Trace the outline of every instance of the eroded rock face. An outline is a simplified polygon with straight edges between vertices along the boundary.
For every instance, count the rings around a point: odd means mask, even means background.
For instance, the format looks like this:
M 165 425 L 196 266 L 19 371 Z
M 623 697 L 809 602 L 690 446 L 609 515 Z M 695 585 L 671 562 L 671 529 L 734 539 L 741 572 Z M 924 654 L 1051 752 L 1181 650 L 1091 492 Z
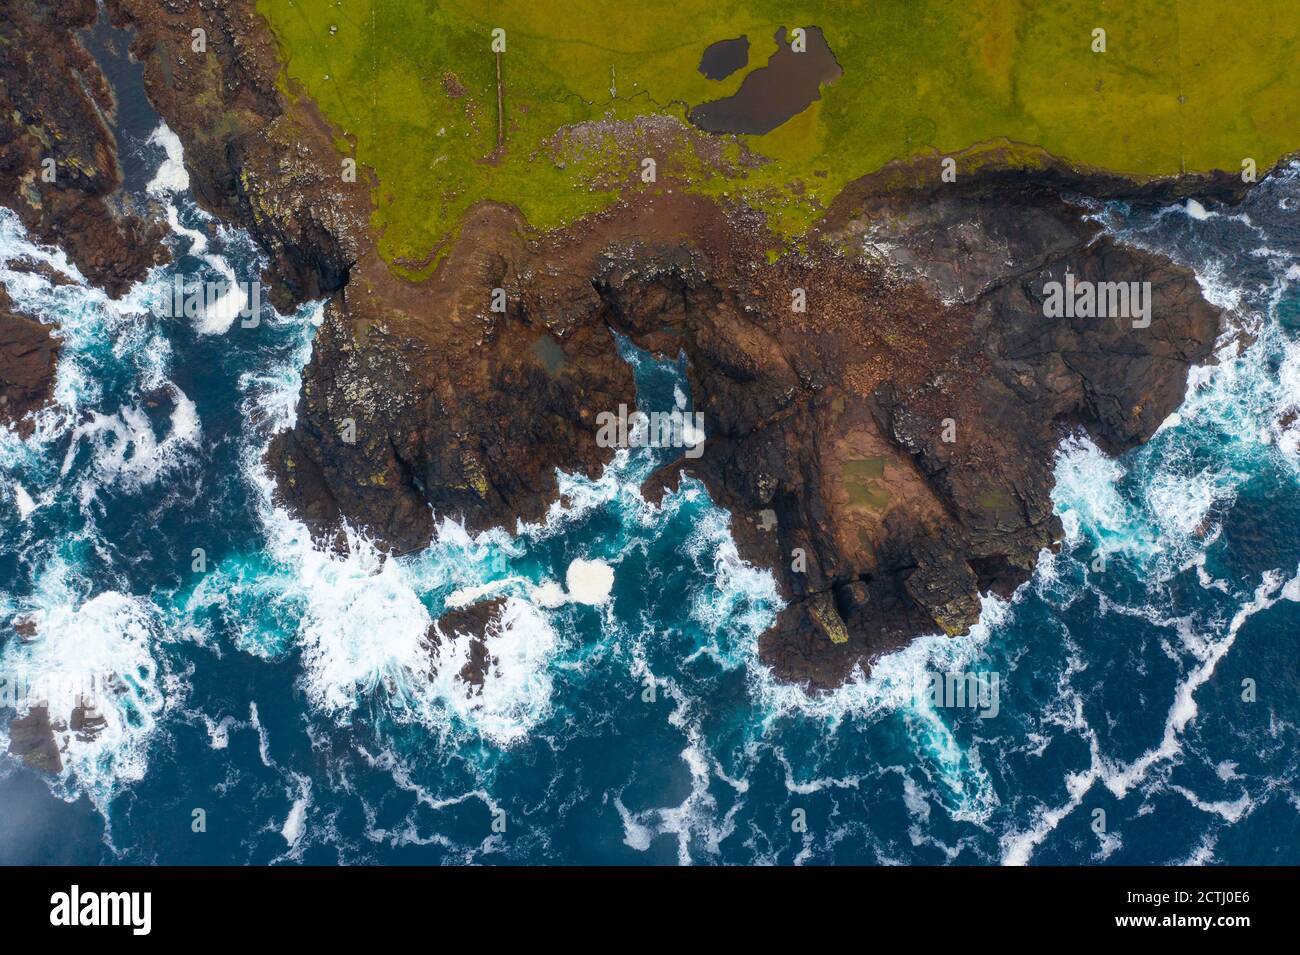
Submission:
M 1160 258 L 1115 246 L 1049 188 L 973 195 L 944 209 L 923 194 L 890 196 L 892 218 L 850 219 L 855 228 L 838 235 L 840 249 L 876 222 L 890 228 L 890 249 L 852 261 L 827 252 L 806 262 L 684 283 L 678 318 L 698 407 L 703 407 L 710 436 L 702 460 L 683 465 L 702 477 L 719 503 L 730 510 L 742 555 L 773 570 L 791 602 L 761 642 L 762 654 L 781 676 L 817 687 L 836 686 L 859 664 L 924 632 L 964 633 L 978 618 L 980 592 L 1007 594 L 1030 575 L 1039 551 L 1061 535 L 1050 501 L 1053 455 L 1064 428 L 1083 425 L 1104 447 L 1119 451 L 1146 439 L 1181 401 L 1189 365 L 1208 359 L 1219 327 L 1218 312 L 1201 299 L 1192 275 Z M 1043 288 L 1069 269 L 1081 280 L 1151 282 L 1151 327 L 1137 330 L 1130 319 L 1048 319 L 1043 312 Z M 642 328 L 657 311 L 635 272 L 609 282 L 616 320 Z M 791 313 L 787 295 L 792 286 L 807 289 L 808 313 Z M 961 243 L 932 241 L 961 233 Z
M 13 311 L 7 294 L 0 286 L 0 424 L 15 424 L 21 433 L 30 432 L 31 423 L 27 416 L 45 405 L 52 397 L 60 342 L 52 336 L 50 327 Z
M 335 136 L 304 103 L 285 104 L 276 89 L 276 51 L 246 0 L 217 4 L 107 0 L 116 22 L 133 27 L 151 101 L 183 141 L 196 193 L 207 208 L 247 227 L 268 252 L 282 305 L 325 295 L 325 315 L 303 383 L 296 428 L 274 441 L 268 457 L 284 500 L 327 540 L 345 520 L 401 552 L 428 542 L 435 515 L 457 517 L 473 530 L 540 518 L 556 493 L 555 469 L 596 474 L 613 452 L 596 444 L 596 415 L 635 401 L 632 373 L 616 354 L 614 331 L 661 355 L 686 354 L 695 407 L 705 413 L 705 452 L 651 478 L 655 494 L 688 468 L 730 512 L 742 556 L 773 571 L 788 604 L 759 648 L 779 676 L 816 688 L 837 685 L 858 666 L 924 632 L 962 632 L 976 622 L 981 592 L 1010 593 L 1061 532 L 1050 503 L 1052 458 L 1063 430 L 1082 426 L 1113 451 L 1144 441 L 1181 400 L 1188 367 L 1209 357 L 1219 320 L 1188 272 L 1154 256 L 1116 246 L 1062 196 L 1085 194 L 1159 200 L 1194 189 L 1228 196 L 1227 178 L 1131 185 L 1116 177 L 1083 175 L 1053 161 L 1010 172 L 993 160 L 941 187 L 925 163 L 891 168 L 850 186 L 810 237 L 808 252 L 770 262 L 761 218 L 678 190 L 642 193 L 561 233 L 533 235 L 511 210 L 479 206 L 431 280 L 418 286 L 396 280 L 372 250 L 365 187 L 341 185 Z M 1150 325 L 1136 329 L 1131 318 L 1048 318 L 1044 289 L 1068 273 L 1078 281 L 1151 283 Z M 199 60 L 187 53 L 190 30 L 201 25 L 218 55 Z M 494 288 L 505 291 L 505 312 L 492 310 Z M 807 310 L 791 308 L 802 288 Z
M 344 517 L 402 552 L 425 545 L 433 532 L 430 504 L 438 515 L 460 516 L 474 530 L 541 518 L 557 490 L 556 467 L 596 475 L 609 454 L 595 445 L 595 413 L 635 398 L 632 372 L 615 351 L 608 329 L 595 320 L 601 302 L 589 285 L 532 271 L 519 220 L 506 210 L 483 206 L 465 228 L 466 236 L 432 280 L 420 289 L 399 286 L 377 269 L 360 268 L 347 288 L 330 300 L 305 379 L 298 427 L 276 439 L 269 456 L 285 498 L 320 527 Z M 491 312 L 492 289 L 506 287 L 510 293 L 505 314 Z
M 143 64 L 145 89 L 151 103 L 182 140 L 193 194 L 204 209 L 249 229 L 271 260 L 267 274 L 274 303 L 281 308 L 327 296 L 345 285 L 350 267 L 370 243 L 366 233 L 368 184 L 344 183 L 331 129 L 304 103 L 291 110 L 275 87 L 280 65 L 273 37 L 250 0 L 211 3 L 187 0 L 105 0 L 113 24 L 132 31 L 131 54 Z M 206 52 L 192 50 L 192 30 L 205 30 Z
M 116 193 L 121 181 L 113 136 L 105 120 L 115 109 L 112 92 L 99 67 L 78 41 L 77 33 L 94 23 L 99 13 L 95 0 L 71 0 L 55 3 L 12 2 L 0 7 L 0 176 L 0 204 L 14 210 L 39 241 L 60 246 L 90 282 L 116 297 L 126 292 L 153 265 L 167 260 L 161 241 L 167 227 L 124 209 Z

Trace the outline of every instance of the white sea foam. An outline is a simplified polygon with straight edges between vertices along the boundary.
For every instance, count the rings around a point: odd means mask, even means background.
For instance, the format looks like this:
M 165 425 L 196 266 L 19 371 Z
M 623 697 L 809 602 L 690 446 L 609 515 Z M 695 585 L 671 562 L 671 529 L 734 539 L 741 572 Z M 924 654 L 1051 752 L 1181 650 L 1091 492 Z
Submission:
M 190 183 L 189 176 L 184 165 L 183 148 L 178 136 L 163 122 L 151 135 L 148 142 L 163 148 L 166 157 L 146 189 L 153 195 L 179 194 L 188 190 Z
M 1171 785 L 1169 789 L 1182 795 L 1191 804 L 1201 811 L 1219 816 L 1227 823 L 1234 824 L 1246 816 L 1255 808 L 1255 804 L 1248 793 L 1244 793 L 1236 799 L 1231 801 L 1222 800 L 1214 801 L 1203 800 L 1194 792 L 1183 786 Z
M 241 725 L 234 717 L 227 715 L 218 722 L 204 716 L 205 725 L 209 735 L 209 745 L 212 750 L 224 750 L 228 747 L 230 730 Z
M 141 492 L 189 461 L 202 436 L 195 403 L 169 379 L 171 347 L 150 307 L 167 289 L 171 267 L 157 268 L 118 301 L 90 285 L 61 252 L 32 244 L 13 212 L 0 208 L 0 279 L 19 309 L 51 323 L 53 334 L 62 340 L 52 408 L 37 415 L 32 437 L 17 441 L 11 431 L 0 437 L 0 467 L 20 469 L 30 480 L 47 482 L 38 496 L 15 492 L 16 505 L 28 512 L 70 498 L 85 505 L 106 489 Z M 84 526 L 71 535 L 30 542 L 26 553 L 45 564 L 32 597 L 0 601 L 12 614 L 26 613 L 35 624 L 38 638 L 30 642 L 10 641 L 5 650 L 4 671 L 41 684 L 95 681 L 109 685 L 95 700 L 105 725 L 96 732 L 77 732 L 69 726 L 72 703 L 50 701 L 64 768 L 54 788 L 68 799 L 83 791 L 103 807 L 121 784 L 141 779 L 164 710 L 185 693 L 185 673 L 173 674 L 162 665 L 161 640 L 194 631 L 189 626 L 170 627 L 151 600 L 92 583 L 76 556 L 89 546 L 105 557 L 109 552 L 99 537 L 97 511 L 83 507 Z M 185 188 L 178 141 L 158 133 L 168 157 L 154 183 L 156 193 Z M 158 389 L 166 392 L 171 408 L 166 420 L 153 421 L 147 404 Z M 58 278 L 10 267 L 16 259 L 42 263 Z M 177 230 L 206 246 L 204 233 L 183 228 L 172 207 L 168 214 Z M 213 746 L 223 745 L 227 729 L 212 727 Z M 125 379 L 126 390 L 109 394 L 109 383 Z M 108 398 L 122 403 L 114 410 L 104 409 Z
M 396 560 L 382 561 L 372 549 L 364 548 L 351 560 L 336 560 L 318 549 L 299 550 L 296 565 L 303 591 L 309 596 L 306 618 L 300 626 L 299 638 L 309 697 L 315 705 L 329 712 L 349 716 L 363 698 L 381 688 L 392 696 L 410 698 L 429 666 L 425 636 L 432 620 Z
M 730 530 L 730 516 L 719 508 L 710 508 L 698 518 L 694 529 L 681 548 L 707 586 L 692 588 L 690 595 L 690 619 L 697 625 L 701 643 L 696 653 L 708 655 L 728 669 L 751 665 L 757 637 L 775 622 L 776 615 L 784 605 L 771 571 L 747 564 L 740 556 Z M 665 507 L 678 503 L 682 505 L 696 502 L 704 492 L 703 485 L 687 479 L 674 499 L 665 499 Z
M 511 577 L 505 579 L 492 581 L 479 585 L 466 587 L 455 590 L 445 599 L 445 606 L 450 609 L 458 609 L 471 606 L 508 588 L 528 583 L 521 577 Z
M 691 849 L 696 844 L 707 856 L 716 857 L 721 850 L 721 843 L 735 832 L 735 818 L 744 802 L 739 798 L 719 817 L 719 802 L 711 790 L 715 779 L 742 795 L 748 790 L 747 783 L 730 778 L 712 755 L 695 710 L 697 706 L 674 680 L 663 680 L 663 692 L 676 703 L 667 721 L 686 736 L 686 744 L 678 756 L 689 777 L 689 790 L 680 804 L 633 811 L 624 804 L 621 792 L 615 794 L 613 801 L 623 823 L 625 845 L 645 852 L 657 837 L 668 834 L 676 839 L 679 865 L 690 865 L 695 860 Z
M 51 324 L 52 335 L 62 340 L 52 407 L 35 415 L 32 436 L 20 440 L 12 430 L 0 434 L 0 467 L 43 488 L 34 497 L 21 482 L 13 482 L 15 505 L 25 518 L 68 497 L 85 504 L 107 485 L 139 490 L 170 470 L 199 439 L 199 423 L 193 402 L 166 379 L 171 353 L 167 341 L 149 319 L 148 304 L 153 284 L 160 281 L 164 270 L 156 269 L 118 301 L 91 286 L 61 251 L 34 245 L 12 211 L 0 208 L 0 279 L 18 309 Z M 86 525 L 71 533 L 21 542 L 26 556 L 39 568 L 31 594 L 0 597 L 9 624 L 20 615 L 35 628 L 35 639 L 6 641 L 0 668 L 9 679 L 43 689 L 64 768 L 52 784 L 58 794 L 70 800 L 84 792 L 102 809 L 121 785 L 144 777 L 149 749 L 165 708 L 185 693 L 184 675 L 167 672 L 159 648 L 165 630 L 157 610 L 147 598 L 91 582 L 78 557 L 89 547 L 105 555 L 93 512 L 83 511 Z M 127 376 L 137 397 L 146 390 L 166 387 L 175 403 L 166 434 L 156 435 L 139 400 L 109 414 L 98 408 L 110 379 Z M 71 721 L 83 702 L 98 711 L 86 729 L 74 729 Z M 55 276 L 11 267 L 18 259 L 42 264 Z M 26 713 L 37 700 L 28 696 L 19 710 Z
M 297 787 L 290 810 L 283 823 L 280 832 L 291 851 L 297 849 L 305 831 L 307 812 L 312 800 L 311 792 L 312 786 L 310 778 L 299 774 L 293 774 L 297 782 Z
M 36 593 L 18 605 L 35 625 L 36 635 L 32 641 L 9 640 L 0 652 L 0 670 L 11 683 L 29 690 L 17 710 L 28 713 L 33 705 L 47 704 L 64 766 L 61 778 L 68 799 L 83 789 L 101 806 L 120 782 L 142 779 L 147 763 L 147 745 L 166 703 L 155 648 L 161 632 L 156 613 L 147 600 L 109 590 L 88 598 L 79 592 L 81 586 L 74 567 L 57 558 L 40 574 Z M 72 730 L 73 710 L 84 701 L 92 703 L 104 720 L 104 727 L 93 735 Z
M 90 448 L 91 465 L 80 477 L 80 498 L 84 504 L 104 487 L 115 486 L 128 490 L 136 490 L 153 484 L 161 477 L 184 462 L 189 451 L 197 447 L 201 434 L 201 426 L 194 403 L 176 385 L 168 383 L 174 405 L 167 434 L 160 441 L 144 407 L 139 404 L 125 407 L 111 415 L 92 410 L 86 419 L 74 428 L 61 469 L 61 476 L 68 476 L 83 444 Z
M 607 602 L 612 591 L 614 580 L 614 571 L 608 564 L 600 560 L 575 559 L 570 564 L 566 574 L 566 583 L 570 599 L 577 603 L 597 605 Z
M 1216 839 L 1213 833 L 1206 833 L 1187 857 L 1176 861 L 1172 864 L 1183 866 L 1206 866 L 1214 864 L 1216 860 L 1214 851 L 1216 847 Z
M 62 340 L 63 347 L 57 365 L 54 391 L 55 409 L 38 414 L 36 431 L 28 443 L 47 445 L 64 432 L 78 407 L 94 405 L 101 398 L 103 371 L 125 363 L 137 371 L 140 389 L 157 388 L 165 381 L 171 346 L 148 319 L 152 291 L 161 280 L 162 270 L 157 269 L 119 300 L 110 299 L 103 291 L 87 285 L 84 277 L 68 262 L 62 252 L 33 244 L 14 213 L 0 206 L 0 280 L 19 311 L 51 324 L 51 335 Z M 11 268 L 15 261 L 42 262 L 61 278 L 56 282 L 39 273 Z
M 1195 692 L 1211 678 L 1218 664 L 1231 648 L 1241 627 L 1254 615 L 1270 608 L 1282 599 L 1300 601 L 1300 568 L 1295 576 L 1286 581 L 1276 572 L 1267 572 L 1257 587 L 1253 598 L 1238 608 L 1223 635 L 1214 639 L 1207 638 L 1192 644 L 1197 661 L 1177 686 L 1166 720 L 1160 743 L 1129 764 L 1120 764 L 1104 761 L 1102 777 L 1107 788 L 1118 798 L 1122 798 L 1145 777 L 1154 765 L 1172 758 L 1181 753 L 1181 739 L 1188 725 L 1197 715 Z
M 547 580 L 534 587 L 530 588 L 531 600 L 536 606 L 548 609 L 558 608 L 568 602 L 569 596 L 565 592 L 563 587 L 557 581 Z
M 1249 477 L 1272 464 L 1300 474 L 1300 418 L 1300 346 L 1290 341 L 1275 322 L 1259 329 L 1250 345 L 1229 341 L 1219 351 L 1217 364 L 1193 370 L 1184 404 L 1147 445 L 1129 454 L 1123 465 L 1101 452 L 1086 436 L 1076 435 L 1064 440 L 1057 458 L 1053 499 L 1072 546 L 1087 541 L 1100 553 L 1119 553 L 1147 564 L 1160 559 L 1154 575 L 1162 579 L 1184 568 L 1215 539 L 1215 515 L 1226 512 Z M 1195 452 L 1208 445 L 1215 448 L 1217 461 L 1208 467 Z M 1138 481 L 1127 480 L 1127 469 L 1136 469 Z
M 286 631 L 302 655 L 304 691 L 314 707 L 344 724 L 369 700 L 379 701 L 394 721 L 419 724 L 440 735 L 472 733 L 503 746 L 517 741 L 550 712 L 550 662 L 559 648 L 558 636 L 545 614 L 527 598 L 531 587 L 523 579 L 494 577 L 491 553 L 514 547 L 500 530 L 472 538 L 456 522 L 440 521 L 434 542 L 423 552 L 403 558 L 388 558 L 361 535 L 348 531 L 346 554 L 317 547 L 306 527 L 273 502 L 273 482 L 262 465 L 262 445 L 275 427 L 291 425 L 298 385 L 296 373 L 275 377 L 247 380 L 253 419 L 261 422 L 260 436 L 245 454 L 244 472 L 257 491 L 273 576 L 257 585 L 277 592 L 276 603 L 296 609 Z M 461 678 L 472 644 L 470 635 L 446 634 L 432 644 L 428 637 L 434 620 L 426 603 L 445 588 L 448 608 L 468 606 L 491 594 L 508 594 L 499 625 L 486 638 L 490 662 L 481 688 Z M 283 653 L 287 645 L 260 646 L 262 634 L 249 634 L 243 646 L 253 652 Z
M 1079 726 L 1090 744 L 1090 764 L 1086 769 L 1066 775 L 1066 786 L 1070 798 L 1060 806 L 1038 808 L 1029 826 L 1010 830 L 1001 837 L 1002 863 L 1009 865 L 1026 865 L 1035 850 L 1063 820 L 1080 806 L 1086 794 L 1096 782 L 1103 784 L 1116 799 L 1123 799 L 1136 787 L 1144 782 L 1156 768 L 1170 764 L 1182 756 L 1184 735 L 1197 714 L 1196 691 L 1212 677 L 1218 664 L 1233 646 L 1240 628 L 1254 615 L 1272 607 L 1280 600 L 1300 601 L 1300 571 L 1299 567 L 1294 576 L 1286 580 L 1275 571 L 1264 574 L 1251 599 L 1239 607 L 1223 633 L 1216 636 L 1187 633 L 1184 645 L 1193 652 L 1193 663 L 1175 688 L 1160 741 L 1131 762 L 1118 761 L 1103 755 L 1095 732 L 1083 722 Z M 1245 802 L 1199 805 L 1207 811 L 1238 818 L 1250 810 L 1252 804 L 1248 798 Z
M 980 660 L 991 634 L 1007 624 L 1012 604 L 989 594 L 982 598 L 981 620 L 968 634 L 955 638 L 939 635 L 917 637 L 908 646 L 874 660 L 868 677 L 858 670 L 842 685 L 832 691 L 810 695 L 800 687 L 780 682 L 755 657 L 751 665 L 751 689 L 761 701 L 768 728 L 787 718 L 814 719 L 825 722 L 832 735 L 844 721 L 871 722 L 892 714 L 901 717 L 921 756 L 936 772 L 947 793 L 946 804 L 953 818 L 983 824 L 996 808 L 999 800 L 976 749 L 964 750 L 940 713 L 917 690 L 927 673 L 968 671 Z
M 1096 543 L 1099 551 L 1109 553 L 1121 550 L 1139 554 L 1150 554 L 1159 544 L 1151 528 L 1145 525 L 1120 492 L 1119 485 L 1127 473 L 1120 464 L 1100 450 L 1086 435 L 1076 434 L 1065 438 L 1058 452 L 1052 496 L 1066 533 L 1066 542 L 1073 546 L 1086 538 Z
M 791 715 L 814 718 L 828 723 L 832 729 L 847 718 L 870 720 L 886 714 L 907 710 L 917 702 L 916 686 L 926 672 L 961 672 L 971 668 L 981 657 L 991 634 L 1006 625 L 1012 611 L 1012 604 L 991 594 L 982 597 L 980 621 L 965 635 L 954 637 L 936 634 L 917 638 L 903 648 L 873 660 L 869 677 L 858 671 L 840 687 L 832 691 L 810 695 L 798 687 L 775 680 L 765 667 L 756 666 L 752 674 L 756 691 L 763 702 L 768 722 Z
M 37 506 L 27 490 L 19 482 L 13 482 L 13 490 L 16 508 L 22 520 L 27 520 L 35 510 Z
M 199 335 L 217 335 L 227 333 L 241 313 L 247 306 L 247 296 L 233 269 L 223 258 L 209 255 L 204 259 L 220 273 L 227 289 L 216 302 L 201 308 L 194 327 Z
M 349 554 L 342 556 L 314 547 L 306 528 L 276 508 L 269 511 L 271 550 L 282 570 L 276 584 L 304 610 L 294 638 L 302 653 L 304 687 L 312 705 L 346 723 L 365 700 L 379 697 L 396 720 L 417 722 L 443 734 L 468 729 L 505 746 L 520 739 L 549 711 L 551 688 L 548 665 L 559 644 L 554 630 L 541 611 L 516 596 L 506 600 L 501 626 L 486 639 L 490 660 L 482 688 L 474 688 L 459 675 L 469 657 L 470 637 L 450 635 L 434 649 L 427 638 L 433 619 L 418 594 L 429 592 L 451 576 L 452 556 L 435 561 L 429 553 L 419 562 L 384 558 L 370 543 L 355 535 L 349 537 Z
M 208 236 L 204 231 L 192 228 L 184 224 L 181 219 L 180 212 L 175 201 L 169 201 L 166 208 L 166 216 L 169 226 L 173 233 L 188 240 L 190 244 L 189 251 L 192 255 L 204 257 L 206 261 L 211 261 L 205 254 L 208 247 Z M 200 216 L 207 215 L 195 205 L 194 210 Z

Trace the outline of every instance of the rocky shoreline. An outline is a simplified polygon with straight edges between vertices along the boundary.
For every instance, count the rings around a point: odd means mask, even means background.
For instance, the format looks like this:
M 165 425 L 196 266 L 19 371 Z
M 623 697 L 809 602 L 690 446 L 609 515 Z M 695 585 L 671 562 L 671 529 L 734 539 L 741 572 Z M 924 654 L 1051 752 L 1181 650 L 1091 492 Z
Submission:
M 95 0 L 72 0 L 55 4 L 21 2 L 6 4 L 0 19 L 0 169 L 0 204 L 13 210 L 36 240 L 61 247 L 89 281 L 115 297 L 124 294 L 151 266 L 168 260 L 162 240 L 167 226 L 132 209 L 119 190 L 122 179 L 110 122 L 116 107 L 113 91 L 93 58 L 78 41 L 78 34 L 95 23 L 99 13 Z
M 267 458 L 285 502 L 325 540 L 346 520 L 398 553 L 421 548 L 433 534 L 433 515 L 459 517 L 471 531 L 538 520 L 557 495 L 556 469 L 596 475 L 614 452 L 597 444 L 596 415 L 636 401 L 632 373 L 615 348 L 614 330 L 657 355 L 685 355 L 695 408 L 705 415 L 704 453 L 656 473 L 645 490 L 653 497 L 689 471 L 728 512 L 742 558 L 773 571 L 787 605 L 760 643 L 761 657 L 781 679 L 826 689 L 921 633 L 963 633 L 978 620 L 981 592 L 1009 593 L 1029 577 L 1040 552 L 1062 536 L 1050 499 L 1053 458 L 1063 432 L 1081 427 L 1113 453 L 1146 441 L 1182 400 L 1190 366 L 1209 360 L 1221 323 L 1189 272 L 1161 258 L 1114 244 L 1088 216 L 1078 195 L 1158 202 L 1189 194 L 1232 200 L 1242 185 L 1228 176 L 1132 184 L 1117 176 L 1077 171 L 1044 155 L 1029 169 L 998 161 L 995 150 L 958 158 L 958 181 L 940 182 L 938 157 L 896 165 L 852 184 L 809 235 L 803 252 L 770 259 L 761 215 L 661 183 L 567 229 L 539 235 L 507 207 L 479 204 L 430 280 L 417 286 L 397 279 L 373 251 L 366 178 L 342 179 L 338 138 L 307 102 L 281 93 L 276 45 L 249 2 L 106 0 L 114 24 L 132 29 L 149 99 L 183 143 L 194 194 L 206 209 L 249 230 L 265 251 L 278 307 L 325 298 L 324 321 L 303 379 L 296 427 L 274 440 Z M 68 147 L 93 156 L 98 173 L 60 199 L 0 194 L 44 241 L 61 241 L 87 277 L 117 293 L 158 255 L 158 235 L 111 204 L 115 184 L 92 81 L 76 114 L 41 113 L 54 87 L 35 86 L 24 129 L 62 121 Z M 1047 318 L 1045 288 L 1068 281 L 1149 287 L 1149 325 L 1135 328 L 1132 316 Z M 51 84 L 95 75 L 93 66 L 66 52 L 50 68 Z M 493 615 L 487 610 L 440 621 L 441 633 L 482 630 Z M 63 38 L 94 19 L 88 0 L 59 15 Z M 0 146 L 9 165 L 39 159 L 38 132 L 22 152 Z M 4 29 L 24 31 L 34 4 L 18 2 Z M 113 243 L 130 254 L 109 264 L 95 250 Z M 191 30 L 205 29 L 207 53 L 191 52 Z M 505 311 L 492 309 L 495 289 L 504 290 Z

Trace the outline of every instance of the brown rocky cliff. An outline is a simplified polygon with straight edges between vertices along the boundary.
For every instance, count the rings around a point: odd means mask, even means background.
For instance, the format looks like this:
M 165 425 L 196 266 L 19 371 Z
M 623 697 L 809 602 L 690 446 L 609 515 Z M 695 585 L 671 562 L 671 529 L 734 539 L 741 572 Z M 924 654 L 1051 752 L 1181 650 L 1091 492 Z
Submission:
M 1039 553 L 1061 535 L 1050 501 L 1054 452 L 1064 429 L 1083 425 L 1105 446 L 1118 451 L 1146 439 L 1181 400 L 1189 365 L 1208 358 L 1220 323 L 1188 272 L 1145 253 L 1116 246 L 1050 188 L 1027 188 L 1019 193 L 975 193 L 944 207 L 895 195 L 892 216 L 852 217 L 813 254 L 767 263 L 755 226 L 703 199 L 675 196 L 640 197 L 561 233 L 527 239 L 504 210 L 482 207 L 444 268 L 405 313 L 390 310 L 402 294 L 369 284 L 365 268 L 333 303 L 305 381 L 298 425 L 270 453 L 291 502 L 326 527 L 341 516 L 401 549 L 421 546 L 431 535 L 430 507 L 475 529 L 538 518 L 555 493 L 554 468 L 593 472 L 612 452 L 595 447 L 595 415 L 632 400 L 630 375 L 615 356 L 612 329 L 660 355 L 687 354 L 690 383 L 708 435 L 702 458 L 679 462 L 652 481 L 659 488 L 688 468 L 729 512 L 743 557 L 773 570 L 789 603 L 760 648 L 780 676 L 816 687 L 836 686 L 858 665 L 927 631 L 965 632 L 978 618 L 981 592 L 1008 593 L 1029 576 Z M 1152 325 L 1136 330 L 1129 319 L 1047 319 L 1042 288 L 1069 269 L 1081 280 L 1151 282 Z M 889 222 L 891 257 L 845 254 L 873 222 Z M 360 409 L 356 445 L 337 437 L 347 409 Z M 503 316 L 488 309 L 492 288 L 506 288 L 510 307 Z M 930 241 L 931 230 L 964 234 L 962 249 Z M 553 342 L 563 359 L 548 364 L 538 342 Z M 795 287 L 806 292 L 807 312 L 790 308 Z M 999 251 L 974 260 L 966 247 Z
M 369 247 L 367 182 L 344 183 L 332 132 L 307 102 L 287 103 L 276 88 L 280 64 L 273 37 L 250 0 L 211 3 L 183 0 L 105 0 L 113 24 L 133 32 L 131 54 L 143 64 L 145 88 L 150 101 L 182 140 L 194 198 L 209 212 L 249 229 L 271 260 L 265 278 L 270 281 L 274 303 L 282 309 L 329 295 L 345 286 L 351 266 Z M 204 30 L 204 52 L 194 51 L 192 30 Z
M 78 41 L 78 33 L 95 22 L 99 10 L 94 0 L 68 0 L 56 3 L 14 2 L 0 6 L 0 204 L 14 210 L 37 241 L 60 246 L 88 280 L 115 297 L 122 295 L 153 265 L 167 260 L 161 241 L 167 227 L 124 210 L 116 194 L 121 182 L 114 139 L 105 119 L 114 109 L 113 93 L 98 66 Z
M 6 292 L 0 286 L 0 424 L 14 424 L 25 434 L 31 426 L 27 416 L 45 405 L 52 397 L 60 342 L 52 337 L 50 327 L 31 318 L 15 313 Z
M 742 555 L 773 570 L 791 602 L 761 642 L 762 655 L 783 677 L 816 686 L 837 686 L 854 667 L 924 631 L 964 632 L 978 617 L 980 592 L 1008 593 L 1030 575 L 1039 551 L 1061 535 L 1050 501 L 1053 457 L 1063 429 L 1083 425 L 1106 447 L 1118 451 L 1145 440 L 1181 401 L 1189 365 L 1209 359 L 1220 317 L 1201 297 L 1192 274 L 1144 252 L 1117 247 L 1051 188 L 1026 176 L 1016 189 L 983 190 L 977 182 L 942 204 L 926 191 L 900 191 L 883 206 L 853 213 L 820 254 L 764 268 L 712 257 L 713 275 L 677 272 L 670 311 L 657 304 L 664 282 L 636 269 L 607 276 L 602 283 L 616 322 L 652 348 L 664 322 L 679 327 L 697 407 L 703 408 L 709 439 L 699 462 L 681 462 L 655 481 L 671 485 L 674 471 L 685 467 L 704 479 L 716 501 L 730 511 Z M 1153 299 L 1151 327 L 1137 330 L 1128 319 L 1048 319 L 1041 290 L 1069 268 L 1082 281 L 1150 281 Z M 844 255 L 873 237 L 889 254 Z M 790 289 L 806 289 L 807 313 L 791 312 Z

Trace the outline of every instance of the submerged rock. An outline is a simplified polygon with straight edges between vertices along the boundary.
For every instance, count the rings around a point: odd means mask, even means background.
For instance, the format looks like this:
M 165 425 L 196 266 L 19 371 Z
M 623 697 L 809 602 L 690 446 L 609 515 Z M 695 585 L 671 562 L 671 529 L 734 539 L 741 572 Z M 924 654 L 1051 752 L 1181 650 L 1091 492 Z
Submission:
M 91 702 L 83 700 L 73 709 L 69 725 L 71 730 L 84 742 L 93 741 L 107 726 L 107 720 L 102 714 Z
M 26 715 L 12 720 L 9 727 L 10 744 L 9 753 L 23 760 L 30 767 L 49 774 L 59 774 L 63 766 L 47 706 L 33 706 Z
M 474 692 L 481 692 L 490 668 L 500 664 L 490 656 L 487 640 L 502 627 L 502 615 L 507 601 L 503 596 L 479 602 L 468 607 L 448 611 L 430 626 L 427 639 L 431 647 L 436 648 L 445 640 L 460 637 L 469 637 L 469 648 L 468 659 L 458 674 L 461 680 Z

